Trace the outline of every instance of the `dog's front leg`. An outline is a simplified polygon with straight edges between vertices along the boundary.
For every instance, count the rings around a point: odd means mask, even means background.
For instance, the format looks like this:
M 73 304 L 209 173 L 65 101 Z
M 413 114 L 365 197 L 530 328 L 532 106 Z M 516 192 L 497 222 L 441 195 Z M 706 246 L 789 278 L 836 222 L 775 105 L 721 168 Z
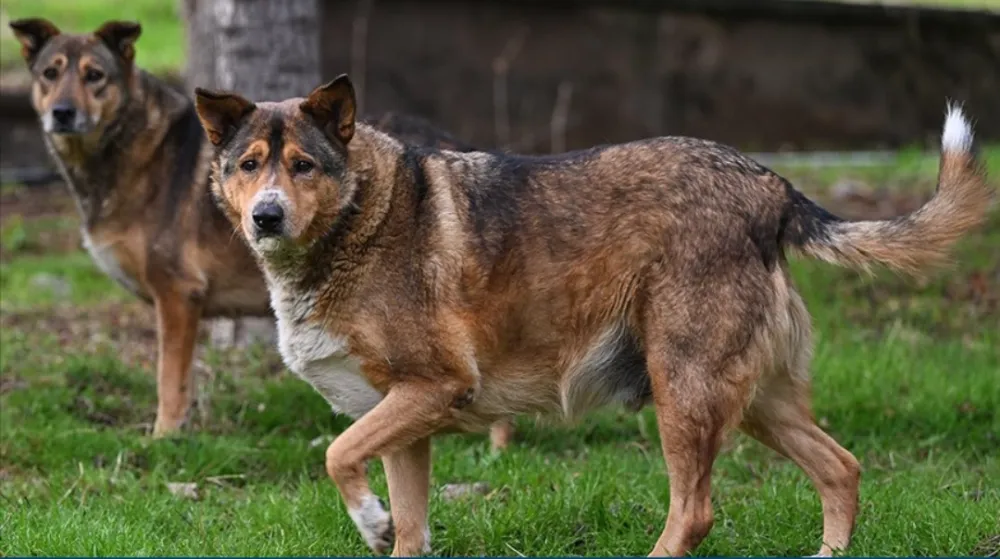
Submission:
M 399 541 L 394 550 L 395 555 L 418 553 L 425 550 L 424 530 L 427 525 L 427 499 L 430 465 L 426 438 L 452 421 L 451 408 L 469 403 L 473 385 L 454 380 L 442 382 L 404 382 L 393 386 L 379 404 L 350 427 L 329 446 L 326 455 L 326 467 L 329 475 L 339 488 L 349 513 L 368 545 L 376 552 L 385 553 L 392 544 L 395 536 L 392 521 L 379 500 L 370 490 L 366 473 L 366 461 L 377 456 L 386 457 L 391 496 L 400 501 L 391 503 L 401 529 Z
M 427 520 L 427 513 L 431 464 L 430 438 L 423 438 L 404 448 L 383 457 L 383 462 L 387 478 L 392 516 L 395 527 L 395 545 L 393 551 L 393 556 L 412 556 L 430 553 L 430 535 Z
M 174 293 L 159 293 L 154 300 L 157 317 L 158 353 L 157 387 L 158 395 L 158 408 L 152 436 L 159 438 L 179 430 L 187 415 L 191 399 L 191 382 L 190 373 L 200 316 L 200 307 L 192 298 Z

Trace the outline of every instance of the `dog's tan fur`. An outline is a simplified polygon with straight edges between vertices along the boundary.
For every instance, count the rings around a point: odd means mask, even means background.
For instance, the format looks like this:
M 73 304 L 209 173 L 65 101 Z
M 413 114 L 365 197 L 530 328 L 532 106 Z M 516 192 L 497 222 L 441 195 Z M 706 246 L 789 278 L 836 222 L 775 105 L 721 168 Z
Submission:
M 834 217 L 794 190 L 787 181 L 724 145 L 688 138 L 660 138 L 551 157 L 455 152 L 413 147 L 355 121 L 353 87 L 344 75 L 302 99 L 254 104 L 235 94 L 198 90 L 198 113 L 216 148 L 213 188 L 223 209 L 257 256 L 265 272 L 279 325 L 280 347 L 286 363 L 357 421 L 328 447 L 326 465 L 363 537 L 373 549 L 405 556 L 428 551 L 427 502 L 430 462 L 428 438 L 440 431 L 479 429 L 512 414 L 556 411 L 575 416 L 602 404 L 621 403 L 634 409 L 653 401 L 671 480 L 669 514 L 653 555 L 682 555 L 695 548 L 711 528 L 710 469 L 727 431 L 738 427 L 797 463 L 818 487 L 825 517 L 821 555 L 848 547 L 858 507 L 859 463 L 813 423 L 809 396 L 810 318 L 789 277 L 785 253 L 789 249 L 860 269 L 877 262 L 905 272 L 920 269 L 944 255 L 950 243 L 981 220 L 993 195 L 971 151 L 971 130 L 959 110 L 948 115 L 938 195 L 916 214 L 885 222 L 847 222 Z M 385 461 L 394 526 L 367 484 L 365 463 L 376 456 Z
M 42 122 L 45 139 L 82 212 L 84 243 L 100 267 L 130 291 L 155 305 L 158 337 L 158 406 L 153 434 L 159 436 L 178 430 L 188 413 L 191 397 L 190 370 L 200 319 L 217 316 L 271 316 L 266 286 L 255 261 L 212 200 L 208 185 L 209 161 L 212 150 L 197 119 L 191 100 L 134 65 L 135 43 L 142 31 L 137 23 L 110 21 L 92 34 L 66 34 L 44 19 L 24 19 L 10 23 L 33 75 L 32 102 Z M 471 148 L 419 118 L 389 113 L 376 121 L 377 127 L 414 142 L 456 149 Z M 52 108 L 73 108 L 76 118 L 65 130 L 56 130 Z M 513 427 L 504 421 L 494 431 L 494 446 L 506 446 Z

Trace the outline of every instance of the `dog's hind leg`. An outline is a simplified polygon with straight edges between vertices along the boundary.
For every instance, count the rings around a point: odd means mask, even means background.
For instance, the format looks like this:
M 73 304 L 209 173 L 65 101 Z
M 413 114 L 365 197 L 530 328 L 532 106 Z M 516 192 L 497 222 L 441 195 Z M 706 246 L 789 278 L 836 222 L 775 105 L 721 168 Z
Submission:
M 191 403 L 191 366 L 195 347 L 200 316 L 200 307 L 192 298 L 173 293 L 160 293 L 155 297 L 155 309 L 157 317 L 158 351 L 157 385 L 158 399 L 158 407 L 153 432 L 153 437 L 161 437 L 179 430 L 186 418 Z
M 834 551 L 846 549 L 850 541 L 858 509 L 860 467 L 856 458 L 817 426 L 810 411 L 808 386 L 805 379 L 796 379 L 783 374 L 763 383 L 744 419 L 742 429 L 761 442 L 794 461 L 809 477 L 821 496 L 823 515 L 823 541 L 818 556 L 831 556 Z
M 650 556 L 682 556 L 697 547 L 710 531 L 714 521 L 711 499 L 711 470 L 726 433 L 739 424 L 743 409 L 751 397 L 753 386 L 759 374 L 751 358 L 754 323 L 747 318 L 747 311 L 756 303 L 730 296 L 725 285 L 712 285 L 715 281 L 705 278 L 704 288 L 662 297 L 645 310 L 644 346 L 662 446 L 670 480 L 670 504 L 665 526 Z M 709 302 L 703 297 L 712 291 L 716 293 Z
M 506 449 L 509 445 L 514 436 L 515 426 L 513 418 L 504 418 L 493 423 L 490 429 L 490 434 L 491 448 L 493 452 L 498 452 Z
M 653 381 L 653 395 L 663 451 L 670 479 L 670 499 L 668 517 L 663 531 L 650 556 L 683 556 L 698 546 L 710 531 L 714 521 L 711 499 L 711 472 L 715 459 L 729 428 L 739 421 L 744 382 L 713 382 L 710 377 L 719 373 L 708 367 L 681 364 L 667 357 L 650 357 L 649 372 L 652 378 L 660 378 Z M 749 376 L 730 369 L 723 374 L 740 378 Z

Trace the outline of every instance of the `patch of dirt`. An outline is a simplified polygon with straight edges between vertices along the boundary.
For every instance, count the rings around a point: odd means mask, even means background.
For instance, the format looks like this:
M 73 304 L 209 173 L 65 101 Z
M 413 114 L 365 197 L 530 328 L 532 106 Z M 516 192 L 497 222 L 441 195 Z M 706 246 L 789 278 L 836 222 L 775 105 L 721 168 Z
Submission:
M 78 228 L 62 226 L 46 230 L 35 230 L 28 234 L 22 230 L 18 233 L 8 229 L 3 230 L 5 234 L 14 235 L 24 235 L 21 239 L 10 243 L 5 237 L 3 245 L 0 249 L 0 261 L 8 261 L 18 256 L 25 255 L 41 255 L 64 254 L 75 252 L 82 248 L 82 239 Z M 74 215 L 67 219 L 75 219 Z
M 888 219 L 914 211 L 927 202 L 932 196 L 935 186 L 931 183 L 924 185 L 921 180 L 903 187 L 873 186 L 864 181 L 844 179 L 832 183 L 818 195 L 813 191 L 807 194 L 831 212 L 846 218 L 856 220 L 871 220 Z
M 140 302 L 107 304 L 94 307 L 60 306 L 44 309 L 2 313 L 0 317 L 0 327 L 47 333 L 55 335 L 61 348 L 68 353 L 86 352 L 93 353 L 110 347 L 123 363 L 139 367 L 155 366 L 156 342 L 155 320 L 151 307 Z
M 6 188 L 0 192 L 0 221 L 3 238 L 0 244 L 0 261 L 6 261 L 19 255 L 63 254 L 80 250 L 81 244 L 78 216 L 75 203 L 63 184 L 59 183 L 53 185 L 26 187 Z
M 1000 321 L 1000 260 L 987 268 L 971 270 L 954 269 L 948 272 L 935 274 L 932 282 L 886 275 L 874 282 L 842 271 L 844 281 L 840 284 L 843 296 L 864 304 L 844 306 L 845 316 L 856 323 L 874 327 L 878 330 L 899 327 L 900 323 L 918 322 L 924 334 L 947 336 L 965 333 L 975 334 L 983 325 Z
M 29 384 L 25 381 L 12 374 L 5 374 L 0 377 L 0 396 L 18 389 L 26 388 Z
M 65 404 L 67 413 L 93 424 L 108 427 L 149 429 L 156 409 L 155 375 L 157 356 L 157 338 L 153 308 L 137 301 L 88 307 L 57 307 L 45 309 L 0 313 L 0 329 L 21 331 L 27 338 L 19 351 L 24 357 L 11 358 L 27 370 L 53 368 L 71 391 Z M 208 333 L 202 328 L 192 367 L 192 375 L 196 386 L 188 428 L 200 431 L 211 428 L 216 429 L 231 418 L 220 417 L 218 395 L 228 401 L 241 399 L 236 394 L 249 390 L 252 383 L 241 383 L 240 378 L 275 378 L 286 373 L 280 357 L 272 348 L 256 346 L 229 349 L 207 348 Z M 51 383 L 50 377 L 21 378 L 16 370 L 4 372 L 0 380 L 0 394 Z
M 971 553 L 972 556 L 995 557 L 1000 556 L 1000 534 L 996 534 L 988 537 L 978 543 Z
M 0 328 L 54 334 L 63 353 L 94 353 L 109 350 L 124 364 L 149 370 L 156 366 L 157 340 L 154 311 L 151 306 L 138 301 L 88 307 L 62 306 L 44 309 L 0 313 Z M 246 370 L 249 362 L 255 363 L 258 375 L 265 377 L 279 374 L 282 369 L 280 358 L 272 359 L 269 351 L 249 352 L 245 347 L 231 350 L 213 350 L 212 366 Z M 208 335 L 203 322 L 197 353 L 204 353 Z M 196 356 L 195 367 L 209 367 Z
M 129 304 L 110 304 L 88 308 L 65 306 L 21 312 L 5 312 L 0 315 L 0 329 L 20 331 L 26 335 L 23 361 L 18 358 L 19 366 L 28 370 L 52 367 L 65 381 L 72 394 L 65 405 L 69 413 L 94 424 L 109 426 L 141 425 L 155 410 L 155 381 L 153 375 L 134 375 L 127 371 L 130 366 L 153 372 L 155 366 L 156 352 L 156 336 L 152 326 L 152 310 L 137 302 Z M 50 382 L 41 376 L 4 386 L 4 391 L 27 389 Z M 58 349 L 53 351 L 50 336 L 54 336 Z
M 150 405 L 141 405 L 135 402 L 130 394 L 112 393 L 100 393 L 98 397 L 83 393 L 83 387 L 77 387 L 77 392 L 71 403 L 66 406 L 66 411 L 74 417 L 88 421 L 92 424 L 110 427 L 122 427 L 130 425 L 145 427 L 143 420 L 154 407 Z M 99 385 L 116 388 L 121 385 L 106 382 Z
M 68 215 L 75 215 L 76 209 L 73 199 L 62 182 L 51 183 L 51 185 L 11 188 L 0 191 L 0 220 L 5 220 L 15 215 L 27 220 L 35 218 Z

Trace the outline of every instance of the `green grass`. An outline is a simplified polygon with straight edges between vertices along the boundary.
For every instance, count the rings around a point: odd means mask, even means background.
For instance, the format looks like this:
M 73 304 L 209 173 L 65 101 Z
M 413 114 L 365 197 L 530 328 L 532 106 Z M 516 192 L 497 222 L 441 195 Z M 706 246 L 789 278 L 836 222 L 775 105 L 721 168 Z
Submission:
M 176 0 L 3 0 L 3 7 L 7 17 L 12 20 L 27 17 L 43 17 L 49 19 L 65 32 L 82 33 L 94 31 L 108 19 L 121 19 L 138 21 L 142 24 L 143 32 L 136 48 L 138 65 L 153 72 L 178 71 L 183 64 L 185 53 L 185 43 L 183 22 L 180 18 L 180 3 Z M 0 66 L 7 68 L 21 64 L 20 48 L 6 24 L 0 34 Z
M 125 290 L 119 287 L 94 266 L 86 253 L 79 252 L 70 254 L 27 256 L 17 259 L 15 264 L 0 266 L 0 292 L 4 293 L 0 306 L 5 310 L 45 307 L 57 304 L 85 304 L 106 301 L 119 301 L 128 300 L 130 296 Z M 63 291 L 53 285 L 49 278 L 54 278 L 58 284 L 65 285 L 67 290 Z
M 10 554 L 365 554 L 335 490 L 322 471 L 324 445 L 310 446 L 310 441 L 344 426 L 330 420 L 325 404 L 301 382 L 287 377 L 239 382 L 222 376 L 213 387 L 213 423 L 180 440 L 150 442 L 141 435 L 136 422 L 152 410 L 154 386 L 148 374 L 120 365 L 112 355 L 75 357 L 33 373 L 30 388 L 12 391 L 4 400 L 2 458 L 11 478 L 3 484 L 5 547 Z M 959 342 L 916 346 L 904 341 L 859 342 L 834 334 L 820 344 L 815 366 L 818 416 L 865 464 L 861 517 L 853 550 L 856 554 L 966 555 L 996 530 L 999 490 L 991 481 L 1000 476 L 996 447 L 998 393 L 991 374 L 1000 364 L 988 350 L 970 351 Z M 447 554 L 641 554 L 652 545 L 666 515 L 668 485 L 654 434 L 644 439 L 633 416 L 606 411 L 572 430 L 521 423 L 522 439 L 512 451 L 494 459 L 478 437 L 450 437 L 436 443 L 435 483 L 487 480 L 497 493 L 463 502 L 431 501 L 435 550 Z M 798 471 L 742 439 L 715 467 L 717 526 L 699 554 L 799 554 L 813 549 L 819 538 L 820 514 L 815 494 Z M 168 481 L 199 482 L 201 501 L 180 500 L 166 490 Z M 374 487 L 384 495 L 384 482 L 378 465 L 373 469 Z M 639 417 L 652 434 L 653 417 L 648 411 Z
M 72 335 L 31 321 L 66 309 L 31 280 L 40 272 L 62 277 L 72 285 L 71 308 L 86 314 L 129 299 L 95 270 L 84 253 L 44 254 L 39 235 L 59 227 L 28 221 L 3 229 L 4 256 L 0 261 L 0 380 L 0 527 L 4 554 L 367 555 L 323 466 L 326 441 L 346 426 L 306 384 L 282 370 L 273 353 L 261 348 L 246 352 L 203 351 L 197 368 L 201 398 L 187 433 L 178 439 L 153 441 L 146 436 L 155 406 L 149 309 L 128 307 L 138 318 L 119 327 L 102 319 L 88 322 Z M 809 261 L 794 262 L 794 276 L 814 317 L 817 343 L 813 368 L 816 417 L 827 430 L 862 461 L 864 469 L 859 520 L 852 555 L 943 555 L 996 553 L 1000 499 L 1000 313 L 995 305 L 1000 256 L 1000 213 L 994 212 L 986 228 L 961 243 L 954 267 L 922 283 L 879 273 L 873 278 Z M 668 505 L 668 485 L 651 409 L 637 415 L 607 409 L 572 427 L 520 421 L 517 443 L 504 454 L 493 456 L 483 435 L 449 436 L 435 441 L 431 526 L 435 553 L 450 555 L 646 554 L 661 531 Z M 819 500 L 803 474 L 756 443 L 737 434 L 718 461 L 713 474 L 716 527 L 697 553 L 702 555 L 801 554 L 817 550 L 822 527 Z M 845 177 L 901 191 L 932 187 L 935 168 L 911 153 L 890 168 L 811 172 L 788 169 L 789 177 L 815 191 Z M 447 502 L 436 493 L 443 484 L 480 481 L 493 488 L 488 495 Z M 167 482 L 198 483 L 198 501 L 170 494 Z M 376 492 L 386 495 L 381 465 L 373 462 L 371 475 Z M 1000 176 L 999 150 L 987 150 L 992 176 Z M 142 331 L 146 346 L 128 337 Z

